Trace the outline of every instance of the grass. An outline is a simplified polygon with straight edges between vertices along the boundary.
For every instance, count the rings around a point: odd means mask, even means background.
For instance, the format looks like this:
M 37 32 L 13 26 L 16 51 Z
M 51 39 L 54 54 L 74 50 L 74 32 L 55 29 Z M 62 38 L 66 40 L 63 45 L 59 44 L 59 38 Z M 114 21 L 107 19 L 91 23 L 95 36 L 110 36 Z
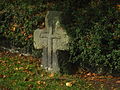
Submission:
M 96 88 L 94 88 L 93 84 L 87 82 L 83 80 L 79 77 L 75 77 L 74 75 L 65 75 L 50 73 L 46 72 L 45 70 L 41 68 L 38 60 L 36 60 L 29 58 L 21 58 L 21 57 L 16 55 L 15 57 L 5 56 L 5 55 L 2 57 L 0 57 L 0 90 L 96 90 Z M 99 90 L 104 90 L 102 86 L 98 88 L 102 88 Z
M 94 82 L 98 84 L 95 84 L 91 82 L 86 81 L 79 76 L 76 77 L 76 75 L 63 75 L 59 73 L 60 74 L 51 73 L 47 72 L 43 69 L 40 66 L 40 61 L 37 59 L 31 57 L 19 56 L 19 54 L 17 55 L 5 54 L 5 56 L 3 52 L 2 56 L 0 52 L 0 90 L 98 90 L 110 90 L 102 83 L 96 82 Z M 118 87 L 113 87 L 114 85 L 109 88 L 113 88 L 115 90 L 120 90 L 116 88 Z
M 29 57 L 21 55 L 21 54 L 14 54 L 4 51 L 6 52 L 0 52 L 0 90 L 98 90 L 120 90 L 119 84 L 120 82 L 120 78 L 118 77 L 104 76 L 100 76 L 94 73 L 90 75 L 90 73 L 86 73 L 85 75 L 81 76 L 80 74 L 74 75 L 66 75 L 51 73 L 47 72 L 43 69 L 40 66 L 40 60 L 32 57 L 30 55 Z M 86 76 L 87 74 L 87 78 Z M 94 74 L 96 75 L 93 75 Z

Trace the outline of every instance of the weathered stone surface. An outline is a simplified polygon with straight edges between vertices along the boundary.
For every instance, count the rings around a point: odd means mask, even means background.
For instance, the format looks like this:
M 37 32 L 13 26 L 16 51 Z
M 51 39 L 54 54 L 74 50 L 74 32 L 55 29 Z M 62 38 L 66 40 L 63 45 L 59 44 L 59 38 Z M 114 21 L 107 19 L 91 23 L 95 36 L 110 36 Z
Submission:
M 48 44 L 46 43 L 48 39 L 46 38 L 50 38 L 53 39 L 53 43 L 56 43 L 54 44 L 53 45 L 53 46 L 55 49 L 64 50 L 68 49 L 68 45 L 67 45 L 69 41 L 69 38 L 64 28 L 61 26 L 60 21 L 60 15 L 63 13 L 56 11 L 49 11 L 46 16 L 45 22 L 46 28 L 44 29 L 38 29 L 34 31 L 34 47 L 37 49 L 41 49 L 45 47 L 47 47 Z M 51 36 L 49 33 L 49 35 L 47 34 L 51 31 Z M 52 29 L 52 32 L 51 30 L 49 29 Z
M 59 70 L 58 59 L 57 50 L 67 50 L 68 48 L 69 37 L 68 37 L 67 33 L 66 33 L 64 28 L 61 26 L 60 21 L 61 16 L 62 12 L 54 11 L 49 11 L 46 16 L 45 21 L 46 28 L 44 29 L 38 29 L 34 31 L 34 47 L 37 49 L 43 49 L 43 58 L 42 63 L 44 67 L 45 68 L 49 70 L 51 70 L 55 72 L 59 71 L 60 69 Z
M 34 45 L 35 49 L 44 49 L 42 48 L 47 47 L 47 38 L 42 37 L 43 34 L 46 34 L 47 36 L 48 32 L 47 33 L 45 29 L 38 29 L 34 31 L 34 36 L 33 34 L 34 38 Z

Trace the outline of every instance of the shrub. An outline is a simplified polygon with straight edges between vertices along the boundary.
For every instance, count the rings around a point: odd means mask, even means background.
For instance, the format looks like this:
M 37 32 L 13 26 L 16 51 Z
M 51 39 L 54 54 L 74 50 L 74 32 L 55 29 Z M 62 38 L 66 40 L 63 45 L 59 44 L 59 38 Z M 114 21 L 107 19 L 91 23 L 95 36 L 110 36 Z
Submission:
M 36 28 L 40 27 L 43 22 L 44 22 L 45 12 L 46 8 L 44 4 L 42 4 L 42 0 L 40 0 L 36 2 L 31 0 L 28 3 L 27 0 L 15 0 L 7 1 L 5 0 L 5 3 L 4 1 L 0 3 L 1 4 L 0 10 L 1 8 L 0 15 L 0 31 L 1 35 L 5 37 L 10 41 L 11 41 L 12 45 L 13 46 L 18 47 L 25 49 L 25 52 L 31 52 L 33 48 L 33 32 Z
M 80 67 L 85 68 L 89 70 L 105 73 L 112 73 L 119 72 L 120 70 L 120 16 L 119 18 L 120 13 L 119 9 L 112 3 L 107 2 L 103 1 L 96 2 L 92 1 L 94 2 L 89 3 L 87 7 L 80 8 L 75 11 L 72 11 L 72 22 L 69 26 L 67 30 L 67 31 L 71 37 L 70 48 L 71 55 L 71 59 L 70 62 L 74 63 L 78 63 Z

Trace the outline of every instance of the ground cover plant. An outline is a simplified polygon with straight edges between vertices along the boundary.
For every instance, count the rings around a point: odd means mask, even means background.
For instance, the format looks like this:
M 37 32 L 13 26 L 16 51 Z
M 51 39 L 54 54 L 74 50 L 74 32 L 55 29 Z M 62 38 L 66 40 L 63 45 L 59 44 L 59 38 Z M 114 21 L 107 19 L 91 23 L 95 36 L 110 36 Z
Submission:
M 5 56 L 0 57 L 0 89 L 4 89 L 6 88 L 8 90 L 29 90 L 27 89 L 34 90 L 39 90 L 37 89 L 43 90 L 47 89 L 48 90 L 65 90 L 74 89 L 76 90 L 81 88 L 89 90 L 90 89 L 92 90 L 93 88 L 91 84 L 88 84 L 81 80 L 77 78 L 72 78 L 74 77 L 66 75 L 64 76 L 56 75 L 52 73 L 48 73 L 43 70 L 43 69 L 39 67 L 40 65 L 38 59 L 34 59 L 34 61 L 32 57 L 29 57 L 29 58 L 22 56 L 21 58 L 21 54 L 19 57 L 19 54 L 14 54 L 14 56 L 8 52 L 7 52 Z M 66 84 L 68 81 L 68 86 L 66 86 Z M 77 83 L 74 85 L 72 84 Z
M 40 67 L 40 60 L 31 56 L 24 56 L 21 54 L 11 53 L 7 51 L 8 52 L 0 52 L 0 89 L 5 90 L 93 90 L 100 89 L 104 90 L 109 89 L 111 90 L 112 89 L 116 90 L 120 88 L 119 86 L 120 82 L 120 78 L 114 78 L 114 80 L 112 76 L 100 76 L 94 73 L 86 72 L 87 71 L 82 71 L 78 74 L 74 75 L 64 75 L 52 73 L 49 73 L 44 70 Z

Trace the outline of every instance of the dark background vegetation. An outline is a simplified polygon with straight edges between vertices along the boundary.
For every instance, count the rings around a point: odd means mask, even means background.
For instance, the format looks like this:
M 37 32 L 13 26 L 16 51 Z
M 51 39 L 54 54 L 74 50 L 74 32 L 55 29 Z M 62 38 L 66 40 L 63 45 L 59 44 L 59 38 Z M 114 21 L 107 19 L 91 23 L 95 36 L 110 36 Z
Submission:
M 94 72 L 101 73 L 105 73 L 116 74 L 120 73 L 120 4 L 119 6 L 120 2 L 119 0 L 1 0 L 0 3 L 0 35 L 1 41 L 3 41 L 7 40 L 7 44 L 3 44 L 9 47 L 13 47 L 13 46 L 21 49 L 21 51 L 28 52 L 34 54 L 36 54 L 36 50 L 34 50 L 33 45 L 33 33 L 35 29 L 40 28 L 44 28 L 44 21 L 46 13 L 48 10 L 52 10 L 63 11 L 63 15 L 69 15 L 69 17 L 65 18 L 63 18 L 64 23 L 62 23 L 66 29 L 66 30 L 68 34 L 71 38 L 70 43 L 70 51 L 71 57 L 69 61 L 71 63 L 76 64 L 80 67 L 88 70 Z

